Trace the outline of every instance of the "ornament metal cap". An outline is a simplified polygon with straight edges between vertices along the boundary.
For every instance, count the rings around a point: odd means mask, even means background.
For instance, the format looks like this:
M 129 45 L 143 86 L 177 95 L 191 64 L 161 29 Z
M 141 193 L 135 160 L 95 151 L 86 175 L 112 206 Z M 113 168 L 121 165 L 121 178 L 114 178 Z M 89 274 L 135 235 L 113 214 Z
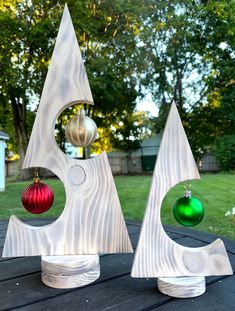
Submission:
M 86 114 L 85 110 L 82 108 L 77 112 L 77 116 L 85 116 Z
M 184 194 L 184 195 L 186 198 L 190 198 L 192 195 L 191 190 L 186 190 Z
M 38 175 L 38 170 L 36 167 L 34 170 L 34 176 L 33 180 L 34 184 L 39 184 L 40 183 L 40 179 Z
M 192 196 L 191 188 L 191 184 L 190 183 L 184 186 L 185 191 L 184 196 L 184 197 L 189 198 Z

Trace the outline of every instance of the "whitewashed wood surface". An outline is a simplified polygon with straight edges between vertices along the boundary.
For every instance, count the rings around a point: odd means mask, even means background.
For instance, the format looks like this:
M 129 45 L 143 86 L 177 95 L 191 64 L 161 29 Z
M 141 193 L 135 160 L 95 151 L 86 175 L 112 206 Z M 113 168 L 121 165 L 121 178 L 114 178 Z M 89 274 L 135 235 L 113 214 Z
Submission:
M 69 158 L 65 156 L 56 143 L 54 135 L 54 129 L 57 118 L 65 109 L 73 103 L 84 101 L 93 105 L 93 100 L 84 64 L 80 51 L 67 5 L 64 10 L 55 46 L 44 86 L 39 106 L 30 139 L 22 169 L 33 167 L 44 167 L 48 168 L 52 171 L 64 182 L 67 174 L 66 168 L 69 163 Z
M 189 144 L 180 119 L 175 103 L 173 103 L 171 107 L 164 132 L 154 171 L 151 188 L 135 256 L 131 274 L 132 277 L 167 277 L 190 276 L 225 275 L 232 274 L 232 269 L 223 243 L 220 238 L 208 246 L 197 248 L 190 248 L 182 246 L 173 241 L 166 233 L 162 226 L 160 214 L 162 201 L 169 190 L 177 184 L 183 181 L 200 178 Z
M 205 292 L 206 288 L 205 277 L 199 277 L 185 277 L 163 278 L 158 278 L 158 289 L 164 294 L 168 295 L 172 297 L 181 298 L 185 298 L 196 297 L 201 295 Z
M 92 159 L 84 160 L 67 159 L 68 162 L 63 169 L 66 174 L 64 181 L 67 199 L 64 211 L 56 221 L 48 225 L 41 227 L 34 227 L 26 224 L 21 221 L 15 216 L 11 216 L 8 228 L 3 251 L 3 257 L 31 256 L 36 255 L 57 255 L 115 253 L 123 253 L 133 252 L 125 223 L 121 209 L 118 196 L 106 153 L 104 151 L 102 154 Z
M 72 288 L 84 286 L 95 281 L 100 275 L 99 255 L 79 255 L 73 256 L 69 256 L 42 256 L 41 260 L 42 274 L 42 282 L 46 285 L 55 288 Z
M 66 205 L 63 212 L 55 222 L 43 227 L 33 227 L 26 224 L 13 215 L 10 219 L 2 257 L 9 257 L 43 255 L 60 255 L 112 253 L 133 252 L 122 213 L 120 204 L 107 156 L 105 152 L 94 158 L 86 160 L 76 160 L 65 155 L 57 145 L 54 136 L 54 127 L 57 117 L 71 102 L 84 101 L 93 103 L 92 97 L 84 66 L 67 6 L 65 7 L 51 62 L 45 83 L 40 103 L 23 166 L 23 168 L 38 167 L 48 168 L 57 175 L 64 184 L 66 195 Z

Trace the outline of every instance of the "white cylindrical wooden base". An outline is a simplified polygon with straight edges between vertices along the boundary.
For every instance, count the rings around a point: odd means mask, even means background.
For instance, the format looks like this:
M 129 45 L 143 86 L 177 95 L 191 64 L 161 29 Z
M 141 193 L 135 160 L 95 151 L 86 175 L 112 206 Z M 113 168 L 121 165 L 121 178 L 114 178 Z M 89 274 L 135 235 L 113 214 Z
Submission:
M 168 278 L 158 278 L 158 287 L 159 291 L 163 293 L 172 297 L 181 298 L 185 298 L 196 297 L 202 295 L 205 291 L 206 290 L 205 277 L 170 277 Z
M 42 282 L 46 285 L 50 287 L 57 288 L 71 288 L 80 287 L 86 285 L 95 281 L 100 275 L 99 255 L 70 255 L 66 256 L 41 256 L 42 278 Z

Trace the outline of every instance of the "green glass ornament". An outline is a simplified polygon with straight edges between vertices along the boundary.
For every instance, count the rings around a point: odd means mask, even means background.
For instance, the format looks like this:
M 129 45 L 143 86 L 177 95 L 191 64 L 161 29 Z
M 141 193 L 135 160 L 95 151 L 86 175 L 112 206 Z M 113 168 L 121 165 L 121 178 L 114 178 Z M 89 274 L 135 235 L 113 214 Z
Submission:
M 196 198 L 191 196 L 191 191 L 187 190 L 186 189 L 184 197 L 181 198 L 176 201 L 173 207 L 173 213 L 176 220 L 178 222 L 182 225 L 186 227 L 191 227 L 195 226 L 201 222 L 204 216 L 204 209 L 202 203 Z

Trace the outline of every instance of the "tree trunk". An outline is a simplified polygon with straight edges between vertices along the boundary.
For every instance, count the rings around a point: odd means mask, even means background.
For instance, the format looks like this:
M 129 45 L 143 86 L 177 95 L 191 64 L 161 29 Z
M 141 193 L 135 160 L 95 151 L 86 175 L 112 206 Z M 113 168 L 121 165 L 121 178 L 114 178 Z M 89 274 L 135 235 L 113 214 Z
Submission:
M 182 112 L 183 110 L 183 106 L 184 102 L 183 97 L 182 77 L 182 70 L 181 68 L 177 68 L 176 71 L 176 83 L 174 93 L 174 101 L 176 102 L 179 112 Z
M 18 152 L 20 157 L 17 175 L 17 179 L 18 178 L 22 180 L 28 179 L 31 175 L 28 170 L 22 170 L 22 167 L 25 156 L 27 146 L 28 142 L 27 132 L 26 121 L 26 107 L 25 105 L 20 103 L 18 98 L 13 95 L 11 95 L 11 102 L 13 114 L 14 125 L 17 138 L 18 142 Z
M 63 128 L 63 120 L 61 115 L 58 119 L 57 124 L 57 128 L 58 132 L 57 137 L 57 143 L 61 150 L 65 153 L 66 153 L 65 146 L 66 141 L 65 140 L 65 132 Z

